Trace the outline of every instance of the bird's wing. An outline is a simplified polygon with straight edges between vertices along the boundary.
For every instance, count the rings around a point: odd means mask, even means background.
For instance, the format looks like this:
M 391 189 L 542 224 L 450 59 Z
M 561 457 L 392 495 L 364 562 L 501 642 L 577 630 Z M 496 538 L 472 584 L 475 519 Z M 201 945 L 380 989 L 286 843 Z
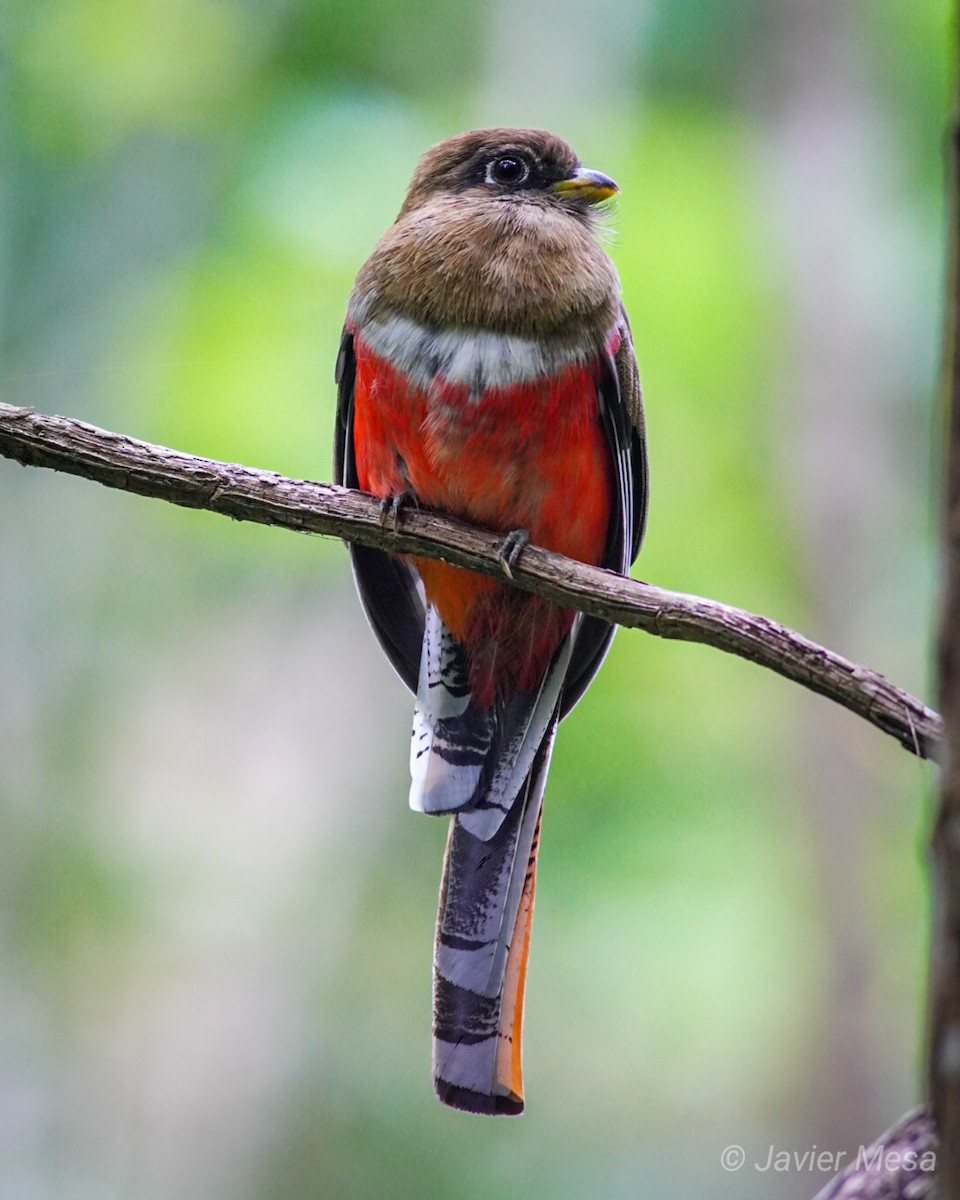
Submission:
M 352 542 L 349 547 L 357 589 L 366 615 L 385 653 L 407 687 L 413 692 L 417 691 L 425 618 L 425 608 L 419 583 L 413 568 L 405 560 Z M 344 486 L 355 488 L 359 487 L 354 458 L 353 435 L 353 407 L 356 364 L 352 334 L 345 330 L 341 340 L 335 375 L 338 391 L 334 447 L 335 482 Z
M 630 564 L 636 559 L 645 530 L 648 506 L 648 466 L 646 444 L 645 421 L 642 392 L 630 325 L 625 309 L 621 306 L 621 341 L 615 358 L 616 372 L 620 395 L 620 404 L 629 421 L 630 461 L 633 491 L 633 513 Z
M 617 502 L 612 514 L 602 566 L 626 575 L 638 552 L 644 532 L 647 509 L 647 462 L 642 394 L 629 325 L 622 309 L 621 341 L 615 356 L 607 358 L 599 387 L 599 400 L 603 425 L 614 466 Z M 580 699 L 601 665 L 613 637 L 614 627 L 598 618 L 586 616 L 580 619 L 575 629 L 573 648 L 562 694 L 560 717 L 565 717 Z

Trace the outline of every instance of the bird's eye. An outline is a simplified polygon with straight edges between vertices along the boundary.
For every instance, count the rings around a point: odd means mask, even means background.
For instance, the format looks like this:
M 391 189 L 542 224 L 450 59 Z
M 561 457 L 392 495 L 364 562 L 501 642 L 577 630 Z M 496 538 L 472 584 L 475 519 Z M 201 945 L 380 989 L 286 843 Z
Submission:
M 509 154 L 499 156 L 491 160 L 487 167 L 486 177 L 488 182 L 511 186 L 518 186 L 526 182 L 530 174 L 530 167 L 526 159 L 517 154 Z

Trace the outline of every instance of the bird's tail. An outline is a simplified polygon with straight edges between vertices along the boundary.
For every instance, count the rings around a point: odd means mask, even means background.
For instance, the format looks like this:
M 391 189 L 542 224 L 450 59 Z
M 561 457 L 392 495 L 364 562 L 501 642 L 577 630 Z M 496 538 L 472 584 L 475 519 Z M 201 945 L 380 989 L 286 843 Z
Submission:
M 516 1115 L 523 1111 L 521 1040 L 524 991 L 532 914 L 542 801 L 557 719 L 555 713 L 515 801 L 495 831 L 486 839 L 469 830 L 470 814 L 454 815 L 447 844 L 441 888 L 434 965 L 434 1083 L 441 1102 L 474 1113 Z

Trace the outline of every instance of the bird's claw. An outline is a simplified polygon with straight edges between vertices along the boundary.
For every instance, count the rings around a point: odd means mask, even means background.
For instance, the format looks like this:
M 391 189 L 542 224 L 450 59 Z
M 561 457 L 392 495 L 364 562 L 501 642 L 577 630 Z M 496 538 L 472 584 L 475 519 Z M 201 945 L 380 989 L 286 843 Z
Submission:
M 513 580 L 513 569 L 517 564 L 523 551 L 530 543 L 530 536 L 527 530 L 517 528 L 506 535 L 497 548 L 497 557 L 507 578 Z
M 394 534 L 399 533 L 400 518 L 402 509 L 410 502 L 416 503 L 414 498 L 408 493 L 399 493 L 382 498 L 379 503 L 380 525 L 385 526 L 390 520 Z

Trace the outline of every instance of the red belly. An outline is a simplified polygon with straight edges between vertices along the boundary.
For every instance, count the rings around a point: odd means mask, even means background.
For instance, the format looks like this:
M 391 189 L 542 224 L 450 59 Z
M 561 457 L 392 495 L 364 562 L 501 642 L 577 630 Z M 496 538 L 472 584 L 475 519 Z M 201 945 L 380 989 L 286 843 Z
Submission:
M 600 420 L 597 392 L 600 360 L 572 365 L 553 377 L 486 392 L 472 400 L 466 386 L 443 385 L 420 391 L 390 366 L 374 358 L 358 336 L 355 343 L 357 363 L 354 403 L 354 441 L 359 485 L 379 498 L 410 492 L 421 504 L 505 533 L 518 528 L 527 529 L 533 543 L 594 565 L 601 561 L 613 505 L 612 463 Z M 414 559 L 429 601 L 435 604 L 445 624 L 467 649 L 471 660 L 471 685 L 478 703 L 487 705 L 516 687 L 526 690 L 537 687 L 555 649 L 573 622 L 572 613 L 488 579 L 432 560 Z

